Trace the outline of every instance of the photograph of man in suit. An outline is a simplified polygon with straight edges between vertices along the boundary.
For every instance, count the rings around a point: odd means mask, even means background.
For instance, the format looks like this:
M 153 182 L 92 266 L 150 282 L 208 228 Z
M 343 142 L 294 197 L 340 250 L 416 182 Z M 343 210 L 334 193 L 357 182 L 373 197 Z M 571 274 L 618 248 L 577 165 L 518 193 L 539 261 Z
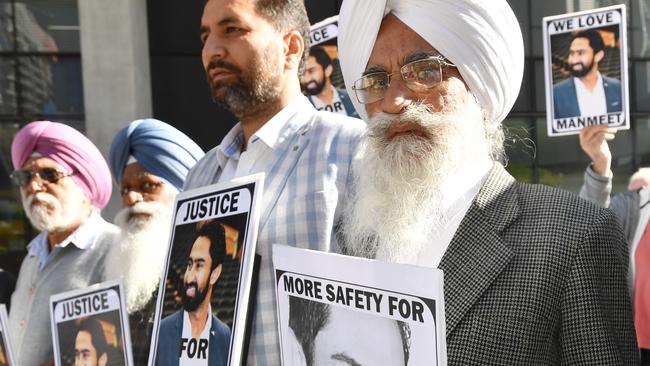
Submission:
M 212 314 L 210 302 L 214 285 L 218 282 L 222 269 L 222 265 L 225 255 L 226 240 L 224 227 L 217 221 L 213 220 L 198 222 L 196 236 L 187 259 L 186 268 L 183 278 L 182 300 L 183 308 L 161 320 L 156 357 L 156 365 L 203 365 L 218 366 L 227 365 L 230 340 L 231 336 L 229 327 Z
M 294 296 L 289 296 L 289 326 L 300 346 L 305 366 L 346 365 L 365 365 L 406 366 L 409 362 L 411 339 L 411 333 L 410 326 L 405 322 L 368 314 L 347 309 L 340 306 L 335 306 Z
M 74 366 L 105 366 L 108 362 L 108 346 L 102 325 L 98 320 L 91 318 L 87 318 L 80 322 L 75 341 L 75 359 Z
M 619 80 L 602 75 L 598 68 L 605 55 L 605 46 L 601 33 L 594 29 L 580 31 L 573 35 L 569 50 L 568 61 L 570 77 L 558 83 L 553 86 L 554 117 L 557 119 L 570 117 L 602 115 L 622 111 L 622 93 L 621 84 Z
M 334 70 L 334 66 L 331 58 L 325 49 L 319 46 L 314 46 L 310 48 L 307 66 L 301 80 L 301 86 L 305 92 L 309 100 L 316 109 L 349 116 L 354 117 L 359 117 L 348 94 L 344 89 L 335 88 L 331 81 L 331 77 Z
M 524 42 L 517 18 L 506 0 L 435 2 L 419 2 L 417 8 L 408 0 L 377 1 L 345 0 L 339 18 L 338 48 L 343 74 L 356 97 L 359 113 L 367 116 L 369 130 L 364 140 L 366 149 L 355 169 L 355 192 L 343 218 L 343 252 L 379 260 L 439 268 L 444 272 L 444 298 L 448 365 L 638 365 L 639 359 L 627 282 L 628 252 L 625 237 L 613 212 L 589 203 L 572 193 L 553 187 L 520 183 L 504 169 L 504 133 L 502 124 L 519 94 L 524 68 Z

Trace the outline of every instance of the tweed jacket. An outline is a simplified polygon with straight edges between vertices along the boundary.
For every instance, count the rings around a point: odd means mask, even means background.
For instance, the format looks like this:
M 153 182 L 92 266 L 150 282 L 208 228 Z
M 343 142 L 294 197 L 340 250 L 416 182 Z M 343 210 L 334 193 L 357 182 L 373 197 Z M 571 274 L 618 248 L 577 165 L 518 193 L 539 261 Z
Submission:
M 340 213 L 342 199 L 352 178 L 350 169 L 365 125 L 359 120 L 327 112 L 320 112 L 307 102 L 299 111 L 291 117 L 281 133 L 282 137 L 273 151 L 273 164 L 265 170 L 264 192 L 256 251 L 261 257 L 255 307 L 247 364 L 258 365 L 280 365 L 280 354 L 277 323 L 274 276 L 272 262 L 272 244 L 284 244 L 325 251 L 337 251 L 333 227 Z M 217 147 L 209 152 L 189 172 L 184 189 L 191 189 L 218 182 L 221 171 L 217 158 Z
M 612 211 L 595 206 L 568 192 L 550 187 L 517 183 L 499 164 L 495 165 L 464 218 L 440 264 L 445 276 L 444 290 L 447 334 L 448 365 L 637 365 L 638 357 L 630 300 L 627 292 L 626 277 L 628 259 L 624 236 Z

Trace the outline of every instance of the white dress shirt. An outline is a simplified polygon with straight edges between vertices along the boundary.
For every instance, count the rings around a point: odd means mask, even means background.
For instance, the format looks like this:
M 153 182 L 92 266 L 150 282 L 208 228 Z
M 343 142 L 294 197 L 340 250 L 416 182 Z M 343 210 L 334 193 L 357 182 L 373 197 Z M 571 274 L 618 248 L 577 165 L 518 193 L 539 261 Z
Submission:
M 597 74 L 597 83 L 591 92 L 587 88 L 579 78 L 574 78 L 574 82 L 579 106 L 580 112 L 582 116 L 591 116 L 607 114 L 607 105 L 602 77 L 600 73 Z

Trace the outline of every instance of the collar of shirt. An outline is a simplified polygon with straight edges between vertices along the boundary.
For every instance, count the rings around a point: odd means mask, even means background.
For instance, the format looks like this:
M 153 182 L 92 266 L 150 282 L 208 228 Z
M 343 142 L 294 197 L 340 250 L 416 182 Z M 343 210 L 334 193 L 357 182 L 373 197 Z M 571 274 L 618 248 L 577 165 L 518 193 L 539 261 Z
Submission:
M 276 146 L 287 138 L 293 132 L 289 125 L 289 121 L 304 108 L 314 109 L 306 97 L 300 96 L 286 106 L 268 121 L 257 131 L 251 137 L 249 143 L 255 143 L 260 140 L 271 149 L 275 149 Z M 241 123 L 240 121 L 227 134 L 217 149 L 217 159 L 221 168 L 223 169 L 228 159 L 239 160 L 244 139 Z
M 210 330 L 212 326 L 212 317 L 211 304 L 208 304 L 208 315 L 206 321 L 200 334 L 200 339 L 209 339 L 210 335 Z M 187 311 L 183 310 L 183 325 L 182 332 L 183 338 L 192 338 L 192 331 L 191 322 Z
M 600 72 L 597 72 L 597 81 L 595 87 L 590 92 L 584 84 L 579 78 L 575 77 L 574 78 L 574 83 L 577 92 L 581 92 L 588 93 L 592 94 L 600 90 L 604 90 L 602 76 Z
M 458 174 L 453 175 L 446 179 L 442 185 L 441 190 L 443 197 L 443 207 L 446 212 L 453 206 L 457 205 L 461 199 L 469 205 L 480 188 L 483 182 L 486 178 L 494 163 L 490 158 L 486 157 Z
M 28 255 L 38 257 L 39 259 L 39 265 L 41 270 L 54 254 L 71 243 L 79 249 L 84 250 L 94 247 L 96 240 L 101 233 L 97 228 L 100 224 L 105 222 L 98 212 L 93 211 L 91 215 L 86 219 L 82 223 L 77 229 L 60 243 L 56 245 L 50 253 L 46 230 L 33 239 L 27 247 Z

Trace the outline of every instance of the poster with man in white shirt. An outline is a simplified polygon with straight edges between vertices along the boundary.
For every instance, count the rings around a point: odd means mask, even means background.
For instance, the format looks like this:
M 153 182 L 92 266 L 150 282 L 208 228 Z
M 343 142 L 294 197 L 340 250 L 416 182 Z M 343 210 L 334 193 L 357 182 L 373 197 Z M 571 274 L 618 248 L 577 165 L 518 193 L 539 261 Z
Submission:
M 577 134 L 581 129 L 587 126 L 606 124 L 615 129 L 629 129 L 629 112 L 627 72 L 626 19 L 624 4 L 582 12 L 543 18 L 547 119 L 547 130 L 549 136 Z

